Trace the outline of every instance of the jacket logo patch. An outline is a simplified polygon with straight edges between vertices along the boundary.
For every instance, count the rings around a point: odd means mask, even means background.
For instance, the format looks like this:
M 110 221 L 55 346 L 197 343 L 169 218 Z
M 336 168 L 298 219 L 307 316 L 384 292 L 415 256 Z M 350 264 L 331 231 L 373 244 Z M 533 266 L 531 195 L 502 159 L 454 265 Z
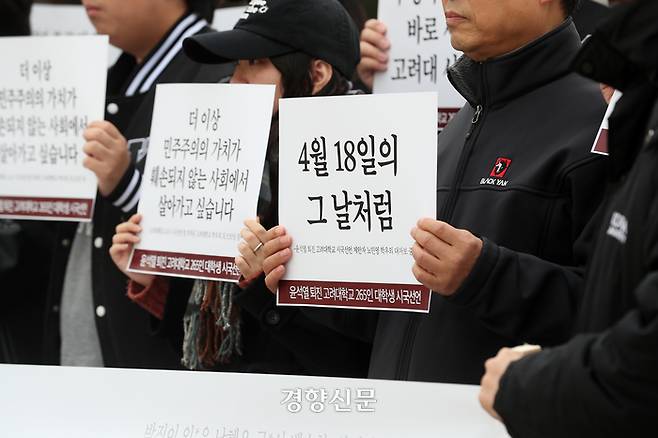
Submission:
M 512 162 L 512 160 L 507 158 L 500 157 L 497 160 L 490 174 L 491 177 L 500 178 L 504 178 L 504 177 Z
M 611 218 L 609 227 L 607 231 L 607 235 L 612 237 L 619 241 L 620 243 L 625 244 L 627 240 L 628 228 L 628 221 L 626 217 L 618 212 L 614 212 Z
M 510 158 L 499 157 L 496 161 L 490 173 L 488 178 L 481 178 L 480 185 L 489 185 L 501 187 L 505 187 L 508 185 L 508 181 L 504 179 L 505 176 L 512 162 Z

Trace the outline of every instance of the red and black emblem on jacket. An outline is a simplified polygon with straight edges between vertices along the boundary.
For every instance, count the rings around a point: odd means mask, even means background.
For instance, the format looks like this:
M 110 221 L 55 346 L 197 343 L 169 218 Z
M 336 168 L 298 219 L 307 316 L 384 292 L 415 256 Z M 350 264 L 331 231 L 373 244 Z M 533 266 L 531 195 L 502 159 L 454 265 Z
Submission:
M 504 178 L 512 162 L 510 158 L 499 157 L 496 161 L 491 171 L 490 176 L 497 178 Z

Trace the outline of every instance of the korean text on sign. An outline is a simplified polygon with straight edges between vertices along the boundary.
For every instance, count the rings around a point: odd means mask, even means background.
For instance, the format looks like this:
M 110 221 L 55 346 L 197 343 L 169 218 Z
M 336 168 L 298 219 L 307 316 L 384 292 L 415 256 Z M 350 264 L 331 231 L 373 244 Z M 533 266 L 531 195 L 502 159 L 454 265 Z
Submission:
M 436 93 L 409 93 L 281 100 L 280 113 L 280 151 L 279 220 L 293 238 L 292 257 L 278 291 L 278 304 L 289 305 L 398 310 L 423 312 L 429 309 L 429 291 L 417 282 L 412 274 L 411 240 L 409 232 L 419 218 L 435 216 L 435 203 L 437 132 Z
M 0 217 L 24 219 L 86 221 L 91 220 L 96 192 L 96 179 L 93 173 L 83 167 L 83 132 L 90 122 L 103 119 L 106 81 L 106 70 L 104 64 L 109 46 L 107 36 L 88 36 L 84 37 L 50 37 L 0 38 L 0 53 L 3 59 L 3 66 L 0 70 Z
M 149 150 L 145 167 L 139 211 L 143 216 L 142 240 L 134 252 L 129 266 L 132 271 L 193 278 L 238 281 L 240 273 L 234 262 L 240 237 L 239 233 L 245 219 L 255 217 L 268 142 L 274 95 L 273 86 L 216 84 L 166 84 L 157 87 Z
M 374 93 L 434 91 L 438 92 L 439 129 L 445 127 L 463 105 L 465 101 L 452 86 L 447 78 L 448 68 L 457 61 L 462 54 L 452 48 L 441 1 L 437 0 L 379 0 L 378 18 L 387 25 L 387 36 L 391 41 L 388 70 L 375 76 Z

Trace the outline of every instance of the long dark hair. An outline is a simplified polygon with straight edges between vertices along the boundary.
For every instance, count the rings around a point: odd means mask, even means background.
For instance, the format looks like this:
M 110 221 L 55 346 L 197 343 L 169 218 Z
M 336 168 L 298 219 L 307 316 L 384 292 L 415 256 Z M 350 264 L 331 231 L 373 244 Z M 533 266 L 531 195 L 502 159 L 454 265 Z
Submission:
M 186 334 L 190 334 L 191 338 L 184 342 L 184 359 L 187 367 L 196 368 L 211 368 L 228 362 L 233 353 L 241 354 L 239 337 L 240 327 L 239 309 L 230 306 L 232 299 L 230 293 L 223 297 L 224 291 L 230 291 L 225 283 L 218 287 L 207 281 L 204 289 L 199 289 L 203 294 L 203 299 L 195 304 L 198 308 L 198 318 L 189 317 L 186 321 Z M 258 205 L 258 214 L 264 227 L 268 229 L 278 223 L 278 193 L 279 121 L 277 113 L 272 120 L 262 184 Z M 282 74 L 283 98 L 306 97 L 313 95 L 313 83 L 311 72 L 313 58 L 308 55 L 298 52 L 270 58 L 276 69 Z M 350 82 L 334 67 L 331 79 L 315 96 L 324 96 L 345 95 L 350 89 Z M 230 316 L 226 325 L 220 320 L 226 310 Z M 195 335 L 194 326 L 198 327 L 198 331 Z
M 270 58 L 272 63 L 282 75 L 283 98 L 298 97 L 307 97 L 313 95 L 313 82 L 311 74 L 311 69 L 314 58 L 302 52 L 294 52 L 287 54 Z M 343 95 L 350 89 L 349 81 L 339 72 L 334 67 L 332 76 L 329 82 L 315 96 Z
M 333 74 L 328 83 L 317 93 L 313 95 L 313 82 L 311 74 L 311 69 L 314 58 L 302 52 L 294 52 L 287 54 L 270 58 L 270 60 L 277 70 L 281 73 L 282 79 L 283 98 L 319 96 L 335 96 L 347 94 L 351 88 L 351 84 L 337 69 L 333 68 Z M 271 199 L 267 203 L 262 198 L 259 202 L 259 215 L 264 226 L 268 228 L 278 223 L 278 170 L 279 148 L 279 121 L 278 114 L 274 114 L 272 121 L 267 152 L 267 162 L 269 173 L 269 183 L 271 191 Z

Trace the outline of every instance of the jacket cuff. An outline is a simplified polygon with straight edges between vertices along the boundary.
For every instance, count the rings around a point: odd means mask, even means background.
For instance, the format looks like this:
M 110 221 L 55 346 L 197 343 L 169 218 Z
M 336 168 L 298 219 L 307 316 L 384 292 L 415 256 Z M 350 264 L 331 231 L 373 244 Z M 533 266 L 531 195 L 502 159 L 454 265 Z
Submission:
M 264 280 L 265 276 L 261 275 L 259 278 L 251 282 L 247 288 L 239 291 L 235 294 L 234 299 L 235 303 L 242 309 L 248 312 L 262 323 L 270 328 L 274 328 L 282 326 L 292 318 L 297 308 L 289 307 L 279 307 L 276 302 L 276 295 L 271 293 L 267 288 Z
M 120 208 L 123 212 L 128 213 L 137 207 L 141 192 L 142 173 L 131 163 L 117 186 L 111 194 L 106 197 L 115 207 Z
M 238 281 L 238 287 L 242 290 L 246 290 L 255 282 L 259 280 L 258 278 L 253 280 L 248 280 L 242 275 L 240 275 L 240 277 Z
M 514 362 L 508 366 L 508 368 L 501 378 L 499 383 L 499 387 L 495 397 L 493 408 L 502 420 L 510 436 L 519 436 L 516 429 L 513 425 L 516 419 L 515 414 L 520 415 L 526 415 L 526 409 L 523 405 L 521 394 L 515 394 L 514 387 L 511 381 L 513 377 L 514 370 L 516 363 Z
M 486 284 L 498 260 L 500 250 L 498 246 L 488 239 L 482 238 L 483 244 L 481 253 L 472 270 L 456 293 L 446 299 L 453 303 L 464 306 L 472 304 Z
M 127 296 L 132 301 L 141 307 L 155 317 L 160 320 L 164 319 L 165 308 L 169 291 L 169 283 L 168 279 L 161 277 L 156 277 L 150 286 L 146 288 L 131 280 L 128 284 Z

